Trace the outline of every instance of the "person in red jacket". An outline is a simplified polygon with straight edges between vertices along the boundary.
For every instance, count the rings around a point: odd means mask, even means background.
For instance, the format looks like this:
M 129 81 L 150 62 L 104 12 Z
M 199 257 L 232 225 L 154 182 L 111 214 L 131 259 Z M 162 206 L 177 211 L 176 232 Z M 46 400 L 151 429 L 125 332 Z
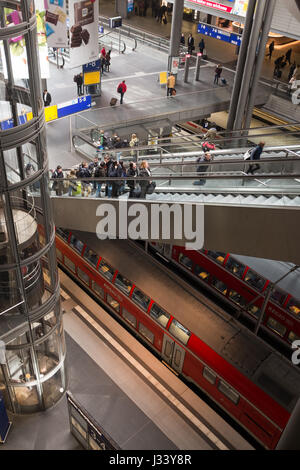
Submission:
M 126 91 L 127 91 L 127 87 L 125 83 L 125 80 L 124 80 L 118 85 L 117 90 L 117 92 L 120 93 L 121 97 L 120 100 L 120 104 L 123 104 L 123 97 Z

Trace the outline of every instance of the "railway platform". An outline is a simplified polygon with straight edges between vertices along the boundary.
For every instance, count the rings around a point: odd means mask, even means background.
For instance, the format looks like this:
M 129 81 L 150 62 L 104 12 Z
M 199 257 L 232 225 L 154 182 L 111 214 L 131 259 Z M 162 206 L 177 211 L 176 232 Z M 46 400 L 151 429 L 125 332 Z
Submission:
M 72 394 L 90 413 L 123 450 L 227 450 L 231 449 L 248 450 L 254 449 L 245 439 L 219 416 L 191 390 L 111 317 L 67 275 L 60 271 L 61 293 L 64 327 L 66 334 L 67 357 L 69 380 L 68 388 Z M 9 437 L 2 450 L 80 450 L 81 446 L 70 432 L 66 396 L 55 407 L 43 413 L 29 416 L 11 415 L 12 425 Z

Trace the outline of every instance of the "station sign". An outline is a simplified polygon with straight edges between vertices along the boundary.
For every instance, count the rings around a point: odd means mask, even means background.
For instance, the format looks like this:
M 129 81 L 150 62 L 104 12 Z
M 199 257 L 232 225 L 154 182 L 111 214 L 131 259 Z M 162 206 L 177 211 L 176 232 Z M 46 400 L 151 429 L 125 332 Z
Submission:
M 205 23 L 199 23 L 198 25 L 197 32 L 204 35 L 223 41 L 227 42 L 234 45 L 239 46 L 241 45 L 242 35 L 236 34 L 226 30 L 217 28 L 214 26 L 209 25 Z

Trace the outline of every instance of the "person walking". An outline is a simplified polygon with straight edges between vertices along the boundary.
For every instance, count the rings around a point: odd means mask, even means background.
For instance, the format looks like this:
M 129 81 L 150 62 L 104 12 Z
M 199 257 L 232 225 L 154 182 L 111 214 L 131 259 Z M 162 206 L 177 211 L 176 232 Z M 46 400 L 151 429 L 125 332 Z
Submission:
M 171 72 L 167 79 L 167 96 L 172 96 L 172 93 L 175 88 L 175 77 Z
M 77 190 L 77 187 L 76 174 L 75 170 L 71 170 L 67 175 L 68 181 L 68 196 L 71 197 L 76 194 Z
M 267 58 L 268 56 L 270 61 L 275 47 L 275 43 L 276 42 L 272 41 L 269 46 L 269 54 L 267 54 Z
M 203 52 L 205 48 L 205 43 L 203 39 L 204 38 L 202 38 L 199 43 L 199 51 L 203 56 Z
M 187 44 L 188 46 L 188 53 L 191 54 L 195 47 L 194 46 L 194 39 L 191 33 L 189 33 Z
M 291 60 L 292 48 L 291 48 L 286 52 L 285 56 L 285 60 L 289 63 L 290 66 L 291 64 Z
M 117 90 L 117 92 L 120 93 L 121 97 L 120 100 L 120 104 L 123 104 L 123 97 L 126 91 L 127 91 L 127 87 L 125 83 L 125 80 L 124 80 L 118 85 Z
M 215 73 L 214 84 L 217 84 L 217 86 L 222 73 L 222 67 L 220 63 L 215 70 Z
M 77 92 L 78 96 L 82 96 L 83 94 L 83 89 L 82 91 L 83 83 L 83 73 L 80 73 L 74 77 L 74 81 L 77 85 Z
M 250 155 L 250 160 L 256 160 L 254 161 L 260 160 L 261 155 L 263 151 L 264 145 L 265 147 L 265 142 L 260 142 L 253 150 Z M 260 166 L 259 164 L 254 164 L 256 165 L 251 164 L 248 169 L 246 173 L 247 174 L 251 173 L 252 174 L 257 170 L 261 167 Z
M 46 107 L 50 105 L 52 98 L 50 93 L 45 89 L 43 93 L 43 97 L 44 107 Z
M 198 163 L 206 163 L 211 161 L 211 155 L 209 152 L 205 152 L 203 156 L 199 157 L 197 160 Z M 207 170 L 209 165 L 202 164 L 197 168 L 197 172 L 200 173 L 205 173 Z M 206 181 L 206 179 L 204 178 L 200 178 L 200 179 L 195 181 L 193 184 L 196 185 L 205 185 Z
M 185 38 L 184 33 L 181 33 L 180 44 L 183 46 L 185 46 Z

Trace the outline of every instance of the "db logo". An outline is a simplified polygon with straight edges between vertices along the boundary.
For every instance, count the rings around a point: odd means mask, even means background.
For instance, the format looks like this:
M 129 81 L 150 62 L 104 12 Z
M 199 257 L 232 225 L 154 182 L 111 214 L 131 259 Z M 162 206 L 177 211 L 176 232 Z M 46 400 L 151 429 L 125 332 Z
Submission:
M 296 350 L 292 355 L 292 363 L 295 365 L 299 365 L 300 363 L 300 340 L 297 340 L 292 343 L 292 349 L 296 349 Z
M 294 80 L 291 87 L 292 91 L 293 89 L 297 90 L 292 94 L 292 100 L 293 104 L 297 104 L 296 105 L 300 104 L 300 80 Z

